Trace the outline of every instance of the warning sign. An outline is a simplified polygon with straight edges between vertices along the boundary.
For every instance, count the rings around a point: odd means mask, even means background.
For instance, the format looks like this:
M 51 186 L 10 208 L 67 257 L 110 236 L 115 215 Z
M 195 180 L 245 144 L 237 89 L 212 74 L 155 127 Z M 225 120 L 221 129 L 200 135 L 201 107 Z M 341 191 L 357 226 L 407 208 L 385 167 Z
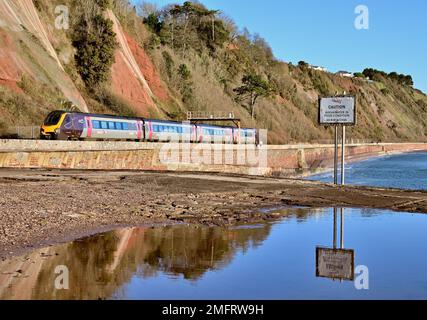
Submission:
M 346 96 L 344 97 L 328 97 L 319 99 L 319 125 L 356 125 L 356 113 L 355 96 Z
M 354 250 L 324 248 L 318 247 L 316 250 L 316 277 L 323 277 L 332 279 L 349 280 L 354 280 Z

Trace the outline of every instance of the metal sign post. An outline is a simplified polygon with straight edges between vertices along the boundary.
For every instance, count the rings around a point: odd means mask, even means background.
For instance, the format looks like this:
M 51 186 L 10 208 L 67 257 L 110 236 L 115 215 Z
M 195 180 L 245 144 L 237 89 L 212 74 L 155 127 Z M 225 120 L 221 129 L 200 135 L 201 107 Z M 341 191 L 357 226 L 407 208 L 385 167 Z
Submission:
M 334 184 L 337 185 L 338 183 L 338 126 L 335 126 L 335 144 L 334 161 Z
M 344 210 L 346 209 L 342 208 L 339 210 L 341 211 L 340 214 L 340 249 L 343 249 L 344 247 Z
M 334 212 L 334 216 L 333 239 L 333 248 L 336 249 L 337 247 L 337 209 L 335 206 L 333 210 Z
M 341 185 L 345 185 L 345 150 L 346 130 L 346 126 L 356 124 L 356 105 L 354 96 L 335 96 L 329 97 L 319 98 L 319 117 L 318 119 L 319 125 L 328 126 L 335 126 L 335 143 L 334 166 L 334 181 L 335 185 L 338 185 L 338 126 L 341 126 L 342 130 L 341 161 Z
M 342 127 L 342 146 L 341 165 L 341 185 L 344 186 L 345 184 L 345 146 L 346 132 L 346 128 L 344 124 Z

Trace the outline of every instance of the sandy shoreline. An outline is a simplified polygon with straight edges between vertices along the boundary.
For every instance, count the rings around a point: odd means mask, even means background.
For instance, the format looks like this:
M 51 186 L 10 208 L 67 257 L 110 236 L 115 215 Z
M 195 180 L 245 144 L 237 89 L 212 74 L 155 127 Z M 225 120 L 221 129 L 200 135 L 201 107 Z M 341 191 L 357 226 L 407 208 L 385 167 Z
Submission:
M 261 212 L 261 208 L 295 205 L 318 207 L 342 206 L 349 207 L 364 207 L 423 213 L 427 213 L 427 192 L 357 187 L 348 187 L 342 188 L 322 183 L 293 179 L 268 178 L 198 173 L 115 172 L 89 171 L 4 170 L 0 171 L 0 190 L 2 197 L 0 201 L 0 214 L 2 222 L 0 228 L 0 257 L 15 256 L 42 247 L 57 243 L 69 241 L 92 234 L 128 226 L 147 225 L 171 223 L 183 223 L 224 226 L 262 221 L 281 218 L 276 212 Z

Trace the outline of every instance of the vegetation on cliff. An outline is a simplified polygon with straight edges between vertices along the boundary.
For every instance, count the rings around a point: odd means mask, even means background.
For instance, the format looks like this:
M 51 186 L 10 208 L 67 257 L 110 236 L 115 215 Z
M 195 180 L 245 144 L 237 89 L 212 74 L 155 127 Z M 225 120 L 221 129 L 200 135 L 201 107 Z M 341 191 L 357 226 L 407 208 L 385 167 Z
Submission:
M 45 25 L 49 26 L 55 18 L 55 6 L 64 4 L 70 7 L 71 26 L 69 30 L 49 29 L 49 36 L 53 45 L 64 64 L 64 68 L 84 96 L 91 111 L 125 114 L 140 114 L 132 100 L 121 98 L 118 90 L 111 86 L 110 72 L 117 56 L 116 35 L 104 11 L 112 10 L 123 28 L 126 38 L 134 42 L 147 53 L 150 61 L 138 56 L 144 75 L 156 78 L 158 73 L 161 79 L 148 83 L 165 87 L 167 91 L 160 100 L 154 89 L 154 99 L 158 112 L 154 115 L 165 119 L 184 120 L 186 111 L 232 112 L 241 119 L 244 126 L 268 129 L 270 143 L 315 142 L 330 140 L 332 136 L 332 129 L 317 126 L 317 100 L 319 95 L 330 95 L 346 93 L 356 95 L 358 107 L 358 126 L 349 129 L 349 138 L 383 141 L 427 140 L 427 96 L 413 87 L 412 76 L 392 72 L 388 73 L 371 68 L 356 72 L 354 78 L 343 77 L 339 75 L 312 69 L 308 63 L 303 61 L 295 65 L 281 61 L 274 56 L 268 43 L 260 36 L 238 28 L 232 20 L 223 13 L 197 2 L 186 2 L 181 5 L 173 4 L 160 8 L 148 3 L 132 5 L 126 0 L 99 0 L 95 1 L 75 0 L 36 0 L 40 17 Z M 39 121 L 43 114 L 38 117 L 28 118 L 22 117 L 13 124 L 23 124 Z M 29 97 L 33 94 L 27 91 L 13 93 L 9 90 L 6 96 Z M 51 109 L 58 100 L 54 89 L 50 89 L 55 95 L 47 100 Z M 10 108 L 10 103 L 19 99 L 7 99 L 7 105 L 0 100 L 0 108 Z M 144 64 L 154 65 L 154 70 L 143 70 Z M 127 96 L 131 97 L 135 94 L 130 91 Z

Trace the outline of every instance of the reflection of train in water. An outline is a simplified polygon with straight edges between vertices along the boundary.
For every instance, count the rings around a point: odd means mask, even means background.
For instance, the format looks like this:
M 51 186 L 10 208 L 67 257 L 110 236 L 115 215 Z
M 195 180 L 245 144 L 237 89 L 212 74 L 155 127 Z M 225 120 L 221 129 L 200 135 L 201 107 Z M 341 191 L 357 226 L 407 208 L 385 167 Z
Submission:
M 137 141 L 160 142 L 179 141 L 183 142 L 204 143 L 249 144 L 257 144 L 258 140 L 258 134 L 257 129 L 227 127 L 202 124 L 194 124 L 150 119 L 125 117 L 109 115 L 91 114 L 74 112 L 58 111 L 53 111 L 46 118 L 40 130 L 40 135 L 41 139 L 57 140 L 120 140 Z

